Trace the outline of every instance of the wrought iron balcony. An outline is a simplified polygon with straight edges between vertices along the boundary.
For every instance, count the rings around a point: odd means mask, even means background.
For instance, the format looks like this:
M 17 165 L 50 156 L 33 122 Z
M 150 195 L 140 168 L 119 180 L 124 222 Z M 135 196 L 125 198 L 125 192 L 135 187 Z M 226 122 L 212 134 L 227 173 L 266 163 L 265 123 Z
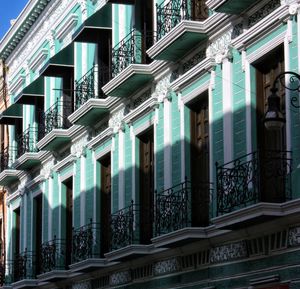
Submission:
M 83 76 L 79 80 L 75 81 L 75 109 L 78 109 L 80 107 L 90 99 L 93 98 L 106 98 L 106 96 L 102 91 L 101 87 L 108 83 L 111 78 L 111 74 L 109 68 L 100 62 L 98 69 L 94 66 Z
M 15 256 L 14 260 L 9 261 L 6 263 L 5 278 L 5 284 L 9 284 L 20 281 L 20 280 L 31 279 L 35 279 L 36 277 L 35 266 L 35 255 L 31 252 L 25 250 L 23 253 L 15 255 Z
M 112 51 L 112 76 L 114 77 L 122 71 L 131 64 L 146 64 L 150 62 L 150 60 L 147 56 L 146 51 L 148 48 L 152 46 L 155 40 L 155 34 L 153 31 L 144 33 L 142 33 L 134 29 L 130 33 L 115 46 Z
M 67 251 L 66 244 L 65 240 L 61 239 L 56 239 L 56 236 L 53 240 L 43 243 L 41 247 L 40 265 L 41 267 L 39 271 L 43 273 L 48 272 L 55 270 L 62 270 L 66 269 L 67 265 Z
M 206 226 L 209 218 L 210 204 L 211 187 L 210 183 L 197 184 L 197 186 L 192 186 L 191 182 L 184 180 L 186 181 L 160 193 L 156 193 L 155 208 L 155 235 L 158 236 L 184 228 L 192 226 Z M 193 199 L 193 194 L 198 196 L 199 201 L 198 203 L 194 197 Z M 197 219 L 193 216 L 197 214 Z
M 70 128 L 71 124 L 68 119 L 68 117 L 73 111 L 73 107 L 71 102 L 67 101 L 61 101 L 57 100 L 46 112 L 42 113 L 41 119 L 41 123 L 39 127 L 39 132 L 38 136 L 39 140 L 54 129 L 65 129 Z
M 18 158 L 24 154 L 28 152 L 37 152 L 37 149 L 36 145 L 37 141 L 37 129 L 35 129 L 29 126 L 23 133 L 24 134 L 19 135 L 19 136 L 16 141 L 17 143 L 17 153 L 16 158 Z
M 100 224 L 96 223 L 92 223 L 92 219 L 89 224 L 81 227 L 79 229 L 73 230 L 72 243 L 72 263 L 76 263 L 90 258 L 100 258 Z
M 5 265 L 3 261 L 1 261 L 0 264 L 0 286 L 2 287 L 5 283 Z
M 12 146 L 10 147 L 7 146 L 0 154 L 0 172 L 4 171 L 4 170 L 12 168 L 12 165 L 15 160 L 16 156 L 16 149 L 13 147 Z
M 157 6 L 157 36 L 158 40 L 160 39 L 183 20 L 204 21 L 208 16 L 208 9 L 206 5 L 204 0 L 190 0 L 174 1 L 170 0 L 168 3 L 163 2 Z
M 135 230 L 138 226 L 135 221 L 139 219 L 138 212 L 139 214 L 138 206 L 132 202 L 131 205 L 123 209 L 122 209 L 111 215 L 110 225 L 111 227 L 111 236 L 110 240 L 111 242 L 110 247 L 110 251 L 122 248 L 135 243 L 139 240 L 136 237 L 136 230 Z
M 250 153 L 229 163 L 220 166 L 216 163 L 217 177 L 217 215 L 221 215 L 260 202 L 280 203 L 286 201 L 291 198 L 291 175 L 292 165 L 291 152 L 285 151 L 262 151 Z

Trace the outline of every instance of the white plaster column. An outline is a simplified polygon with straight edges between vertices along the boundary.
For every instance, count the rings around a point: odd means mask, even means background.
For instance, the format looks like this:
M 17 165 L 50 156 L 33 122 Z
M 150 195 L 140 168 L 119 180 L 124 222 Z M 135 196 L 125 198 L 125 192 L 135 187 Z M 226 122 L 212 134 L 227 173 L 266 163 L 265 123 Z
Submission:
M 58 219 L 59 221 L 58 228 L 59 226 L 58 231 L 58 238 L 61 239 L 61 232 L 62 216 L 62 185 L 61 176 L 59 172 L 58 174 L 58 193 L 59 205 L 60 203 L 59 208 L 59 213 L 58 211 L 59 216 Z
M 120 128 L 118 134 L 119 132 L 119 144 L 118 148 L 119 156 L 119 165 L 118 169 L 119 169 L 118 175 L 119 173 L 118 180 L 118 189 L 119 199 L 118 197 L 119 202 L 118 204 L 120 209 L 124 208 L 125 204 L 125 157 L 125 135 L 124 130 Z
M 130 128 L 130 133 L 132 148 L 132 199 L 135 204 L 136 188 L 136 137 L 134 133 L 133 125 L 131 123 Z
M 96 211 L 97 213 L 97 161 L 94 149 L 92 152 L 93 171 L 93 183 L 94 187 L 93 194 L 93 201 L 94 199 L 93 206 L 93 222 L 96 222 L 97 220 Z
M 186 171 L 186 167 L 185 148 L 185 128 L 184 109 L 184 104 L 181 97 L 181 95 L 179 92 L 178 97 L 178 107 L 180 115 L 180 133 L 181 151 L 181 182 L 183 182 L 185 181 Z
M 80 163 L 80 222 L 81 226 L 84 226 L 86 223 L 86 200 L 86 157 L 83 153 L 80 157 L 81 162 Z
M 222 66 L 222 77 L 223 83 L 222 81 L 223 99 L 223 135 L 224 157 L 224 163 L 232 161 L 233 157 L 233 113 L 232 89 L 232 63 L 227 57 L 223 59 Z
M 171 121 L 172 115 L 171 116 L 172 110 L 172 104 L 168 97 L 166 96 L 163 101 L 164 105 L 164 188 L 167 189 L 171 187 L 172 185 L 172 125 Z
M 246 56 L 246 51 L 242 52 L 244 58 L 244 62 L 245 80 L 245 93 L 246 113 L 246 144 L 247 154 L 248 154 L 252 153 L 253 149 L 252 128 L 252 111 L 251 90 L 251 81 L 250 64 Z
M 52 228 L 52 223 L 53 199 L 53 178 L 51 177 L 49 177 L 49 181 L 48 182 L 49 186 L 48 191 L 48 199 L 49 203 L 48 210 L 48 240 L 52 240 L 53 239 Z

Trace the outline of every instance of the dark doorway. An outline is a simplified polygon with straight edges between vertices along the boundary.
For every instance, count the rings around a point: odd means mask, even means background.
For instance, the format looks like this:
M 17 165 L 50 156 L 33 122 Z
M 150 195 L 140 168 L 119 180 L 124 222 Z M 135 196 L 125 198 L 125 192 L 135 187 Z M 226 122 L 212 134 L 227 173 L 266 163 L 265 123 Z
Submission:
M 41 256 L 42 236 L 42 194 L 41 194 L 35 198 L 34 199 L 34 200 L 35 220 L 34 218 L 35 226 L 35 247 L 36 265 L 36 274 L 40 274 L 41 272 Z
M 73 180 L 74 179 L 70 178 L 68 180 L 64 182 L 65 187 L 66 199 L 66 205 L 65 224 L 65 228 L 66 248 L 66 265 L 69 265 L 71 262 L 71 250 L 72 238 L 73 218 Z
M 140 144 L 140 197 L 140 240 L 141 244 L 148 244 L 153 235 L 153 231 L 152 227 L 153 221 L 153 210 L 154 188 L 154 150 L 153 127 L 141 135 L 139 136 Z
M 110 226 L 111 204 L 111 156 L 112 155 L 108 154 L 100 160 L 101 170 L 101 208 L 100 210 L 101 214 L 100 218 L 101 222 L 101 256 L 103 257 L 105 252 L 106 254 L 109 250 L 110 246 Z
M 19 255 L 20 251 L 20 208 L 17 208 L 14 212 L 15 220 L 15 224 L 14 241 L 14 251 L 15 255 Z
M 208 93 L 206 92 L 200 96 L 198 101 L 194 103 L 190 106 L 191 110 L 190 114 L 191 126 L 191 142 L 190 146 L 191 152 L 191 160 L 190 158 L 191 167 L 192 197 L 191 195 L 192 205 L 192 226 L 204 226 L 208 225 L 209 217 L 209 121 L 208 98 Z

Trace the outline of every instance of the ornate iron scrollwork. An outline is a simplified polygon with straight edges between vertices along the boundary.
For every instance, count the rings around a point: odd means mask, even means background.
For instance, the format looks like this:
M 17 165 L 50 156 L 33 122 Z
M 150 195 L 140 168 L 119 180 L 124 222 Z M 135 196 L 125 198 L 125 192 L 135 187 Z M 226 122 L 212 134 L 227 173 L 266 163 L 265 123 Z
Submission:
M 122 71 L 131 64 L 141 63 L 144 64 L 151 60 L 147 57 L 146 52 L 147 48 L 153 45 L 155 37 L 155 33 L 153 31 L 149 31 L 142 33 L 132 28 L 132 31 L 125 37 L 113 48 L 112 53 L 112 76 L 114 77 Z
M 111 250 L 115 250 L 129 245 L 134 243 L 134 226 L 135 212 L 137 212 L 136 208 L 135 210 L 136 204 L 135 206 L 132 201 L 132 204 L 126 208 L 122 209 L 111 215 L 110 226 L 111 224 Z
M 201 0 L 177 0 L 175 1 L 170 1 L 165 4 L 163 1 L 160 5 L 157 5 L 157 36 L 159 40 L 183 20 L 187 20 L 202 21 L 208 18 L 208 9 L 205 3 L 205 1 Z
M 16 155 L 16 151 L 14 147 L 10 147 L 8 146 L 4 148 L 5 149 L 1 151 L 0 156 L 0 170 L 1 172 L 4 170 L 11 168 L 11 166 L 14 160 Z
M 31 127 L 30 126 L 17 138 L 16 143 L 17 141 L 17 159 L 25 153 L 30 152 L 36 152 L 37 150 L 36 146 L 37 135 L 37 131 Z
M 72 247 L 72 263 L 74 263 L 94 257 L 100 257 L 100 246 L 99 242 L 100 232 L 100 225 L 91 221 L 89 224 L 81 227 L 79 229 L 73 230 Z
M 54 238 L 53 240 L 43 243 L 41 247 L 41 253 L 40 260 L 41 272 L 48 272 L 57 269 L 65 269 L 66 267 L 66 247 L 65 240 L 61 240 Z
M 221 215 L 235 210 L 261 201 L 270 202 L 283 202 L 290 198 L 291 194 L 291 152 L 283 151 L 261 151 L 248 154 L 222 166 L 217 165 L 217 215 Z

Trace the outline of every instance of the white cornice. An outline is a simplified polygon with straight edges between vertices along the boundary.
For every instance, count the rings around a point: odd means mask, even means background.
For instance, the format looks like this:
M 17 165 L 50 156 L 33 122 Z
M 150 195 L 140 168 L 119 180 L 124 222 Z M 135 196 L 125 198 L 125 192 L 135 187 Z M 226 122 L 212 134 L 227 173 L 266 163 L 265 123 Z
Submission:
M 152 97 L 145 101 L 135 109 L 131 112 L 127 114 L 124 118 L 125 123 L 130 123 L 134 121 L 140 117 L 141 115 L 150 110 L 155 108 L 158 104 L 158 100 L 156 97 Z
M 260 38 L 265 35 L 276 29 L 286 21 L 289 16 L 289 5 L 285 5 L 279 7 L 274 11 L 265 17 L 248 30 L 243 33 L 231 42 L 232 46 L 237 49 L 240 50 L 246 49 Z
M 74 13 L 73 13 L 69 15 L 65 21 L 56 31 L 56 35 L 57 39 L 61 41 L 64 37 L 72 31 L 77 24 L 78 20 L 78 15 Z
M 34 71 L 35 71 L 42 65 L 44 61 L 47 57 L 48 53 L 48 50 L 44 48 L 45 49 L 41 49 L 31 60 L 29 64 L 30 69 Z
M 95 137 L 90 141 L 87 144 L 87 148 L 91 149 L 95 149 L 97 147 L 106 140 L 110 138 L 113 134 L 113 128 L 109 127 Z
M 13 83 L 9 85 L 9 92 L 12 94 L 17 93 L 23 86 L 24 83 L 25 85 L 26 76 L 22 74 L 20 74 L 16 82 Z
M 204 73 L 210 70 L 215 66 L 215 62 L 214 59 L 210 58 L 206 58 L 198 64 L 181 76 L 176 80 L 170 84 L 170 88 L 175 91 L 181 90 L 182 89 L 192 81 L 190 80 L 192 80 L 197 77 L 198 78 Z
M 54 166 L 53 167 L 53 171 L 58 172 L 62 171 L 65 168 L 69 166 L 75 161 L 76 161 L 76 156 L 75 156 L 71 154 L 69 155 L 61 161 L 59 162 Z
M 76 0 L 53 0 L 44 10 L 41 15 L 24 37 L 13 52 L 10 55 L 7 59 L 6 64 L 10 67 L 8 79 L 12 79 L 18 72 L 19 67 L 25 66 L 25 62 L 29 59 L 33 57 L 37 50 L 42 46 L 43 42 L 47 41 L 47 35 L 51 32 L 49 27 L 54 28 L 58 26 L 72 9 L 73 9 L 75 5 L 78 5 Z

